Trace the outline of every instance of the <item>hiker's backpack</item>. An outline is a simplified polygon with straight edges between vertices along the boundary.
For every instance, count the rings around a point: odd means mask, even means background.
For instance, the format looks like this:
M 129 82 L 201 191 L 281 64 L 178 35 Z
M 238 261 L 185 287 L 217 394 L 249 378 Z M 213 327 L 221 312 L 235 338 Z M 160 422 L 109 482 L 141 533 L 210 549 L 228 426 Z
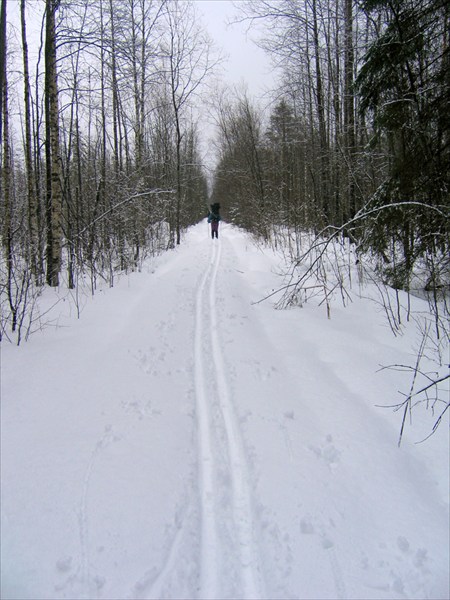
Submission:
M 219 211 L 220 211 L 220 203 L 215 203 L 211 205 L 210 221 L 219 222 L 221 219 Z

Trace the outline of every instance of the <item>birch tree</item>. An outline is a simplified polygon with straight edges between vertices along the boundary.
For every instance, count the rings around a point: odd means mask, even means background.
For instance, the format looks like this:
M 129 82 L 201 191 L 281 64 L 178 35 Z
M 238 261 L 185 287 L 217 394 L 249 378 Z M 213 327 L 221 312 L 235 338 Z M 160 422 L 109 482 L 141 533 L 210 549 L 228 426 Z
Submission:
M 32 272 L 39 284 L 42 267 L 42 261 L 39 255 L 40 246 L 38 242 L 38 198 L 33 163 L 32 150 L 33 152 L 32 141 L 31 102 L 31 96 L 28 55 L 28 46 L 26 29 L 25 0 L 21 0 L 20 8 L 21 24 L 21 31 L 23 55 L 24 102 L 25 136 L 24 145 L 25 163 L 27 183 L 28 217 L 29 239 L 29 259 Z
M 2 0 L 0 22 L 1 26 L 0 35 L 0 68 L 1 72 L 0 76 L 1 88 L 1 125 L 0 130 L 2 134 L 2 176 L 1 180 L 2 188 L 3 219 L 2 238 L 3 249 L 6 256 L 6 290 L 12 318 L 11 323 L 12 331 L 15 331 L 17 320 L 17 316 L 16 305 L 14 299 L 15 294 L 14 285 L 13 244 L 11 194 L 11 154 L 9 134 L 9 116 L 7 63 L 6 0 Z
M 56 288 L 59 284 L 59 277 L 61 268 L 62 248 L 62 175 L 59 141 L 59 111 L 57 77 L 56 50 L 56 32 L 55 15 L 59 5 L 59 0 L 46 0 L 46 31 L 45 54 L 45 96 L 46 130 L 47 190 L 48 235 L 47 240 L 47 283 Z

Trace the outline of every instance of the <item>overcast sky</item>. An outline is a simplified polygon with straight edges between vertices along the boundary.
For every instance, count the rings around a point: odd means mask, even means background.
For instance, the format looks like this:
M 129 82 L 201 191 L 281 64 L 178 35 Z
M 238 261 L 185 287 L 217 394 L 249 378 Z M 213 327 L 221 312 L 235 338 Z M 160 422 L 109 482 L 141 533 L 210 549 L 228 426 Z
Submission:
M 251 40 L 257 38 L 257 31 L 251 30 L 247 35 L 248 23 L 235 23 L 227 26 L 227 22 L 232 21 L 236 16 L 238 11 L 234 5 L 239 4 L 230 0 L 195 0 L 197 11 L 201 15 L 211 37 L 218 48 L 222 50 L 227 57 L 224 63 L 224 81 L 233 85 L 247 84 L 250 96 L 262 96 L 266 90 L 270 88 L 273 82 L 273 72 L 268 56 Z
M 237 90 L 246 89 L 252 101 L 258 101 L 259 106 L 264 107 L 270 103 L 270 90 L 274 89 L 276 78 L 268 56 L 253 42 L 258 38 L 258 33 L 255 29 L 248 30 L 248 23 L 229 23 L 236 20 L 238 13 L 236 6 L 238 2 L 230 0 L 195 0 L 196 10 L 214 43 L 217 49 L 221 51 L 224 56 L 224 61 L 220 73 L 220 78 L 227 86 L 236 86 Z M 217 132 L 208 115 L 204 114 L 202 119 L 201 128 L 203 133 L 204 163 L 208 170 L 213 168 L 215 160 L 214 140 L 217 136 Z

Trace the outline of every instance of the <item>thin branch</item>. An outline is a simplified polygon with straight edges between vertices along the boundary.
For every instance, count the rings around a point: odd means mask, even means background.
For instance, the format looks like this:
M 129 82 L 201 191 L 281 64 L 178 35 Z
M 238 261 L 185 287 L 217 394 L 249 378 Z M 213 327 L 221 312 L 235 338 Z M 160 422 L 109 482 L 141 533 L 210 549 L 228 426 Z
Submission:
M 149 195 L 150 194 L 158 195 L 159 194 L 174 194 L 176 191 L 172 190 L 154 189 L 134 195 L 118 203 L 100 215 L 82 229 L 75 237 L 79 237 L 86 231 L 99 221 L 112 212 L 118 208 L 126 204 L 135 200 Z

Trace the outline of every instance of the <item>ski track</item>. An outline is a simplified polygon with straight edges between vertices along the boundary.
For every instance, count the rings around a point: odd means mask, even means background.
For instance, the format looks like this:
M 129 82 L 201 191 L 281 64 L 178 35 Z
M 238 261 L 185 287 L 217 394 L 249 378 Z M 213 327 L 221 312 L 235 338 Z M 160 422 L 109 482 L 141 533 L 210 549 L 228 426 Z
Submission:
M 134 586 L 132 591 L 128 598 L 136 599 L 143 598 L 163 598 L 167 597 L 165 593 L 167 582 L 170 582 L 170 574 L 176 571 L 177 562 L 182 552 L 182 543 L 185 532 L 183 524 L 187 514 L 191 508 L 189 504 L 184 508 L 180 517 L 180 522 L 170 543 L 165 551 L 164 559 L 159 570 L 154 567 L 145 572 L 145 573 Z
M 218 562 L 215 554 L 217 547 L 217 535 L 214 512 L 214 482 L 213 477 L 214 467 L 211 463 L 213 458 L 211 432 L 209 424 L 211 417 L 209 412 L 205 374 L 205 368 L 203 351 L 204 347 L 203 339 L 204 335 L 203 300 L 204 290 L 214 262 L 214 252 L 204 273 L 197 291 L 195 309 L 195 388 L 198 430 L 199 482 L 201 510 L 201 520 L 200 593 L 206 597 L 213 597 L 217 582 L 217 575 L 216 570 Z
M 67 464 L 67 477 L 76 477 L 76 492 L 69 497 L 63 493 L 61 498 L 75 515 L 72 540 L 62 533 L 67 550 L 53 548 L 42 533 L 42 557 L 32 552 L 25 557 L 26 572 L 17 559 L 17 582 L 27 588 L 27 595 L 9 597 L 166 599 L 171 598 L 225 599 L 290 598 L 306 597 L 305 589 L 335 598 L 447 598 L 444 578 L 435 581 L 434 556 L 427 557 L 426 535 L 422 543 L 420 529 L 407 532 L 408 514 L 400 528 L 388 521 L 393 533 L 383 529 L 369 545 L 370 522 L 366 537 L 355 537 L 354 554 L 346 538 L 350 519 L 345 478 L 338 481 L 338 466 L 354 448 L 338 444 L 339 426 L 333 436 L 318 427 L 316 435 L 303 442 L 294 437 L 301 427 L 294 428 L 294 404 L 288 399 L 281 412 L 261 412 L 261 425 L 271 422 L 270 432 L 281 432 L 273 444 L 273 452 L 285 450 L 284 457 L 296 479 L 286 493 L 296 495 L 282 516 L 283 503 L 276 498 L 271 505 L 263 505 L 265 489 L 274 483 L 258 479 L 261 500 L 255 497 L 252 477 L 258 476 L 258 454 L 254 465 L 248 459 L 252 446 L 246 446 L 238 411 L 242 379 L 237 379 L 236 391 L 229 380 L 238 358 L 227 354 L 226 331 L 234 314 L 226 316 L 231 307 L 242 300 L 242 289 L 233 287 L 233 278 L 227 276 L 239 261 L 232 238 L 225 237 L 197 247 L 188 264 L 180 257 L 184 282 L 177 277 L 174 310 L 161 313 L 145 348 L 146 330 L 139 339 L 144 346 L 128 352 L 141 372 L 153 379 L 142 380 L 146 387 L 124 396 L 111 394 L 111 404 L 121 406 L 127 418 L 119 422 L 115 412 L 108 413 L 108 422 L 97 416 L 101 429 L 82 440 L 79 468 L 73 476 Z M 143 526 L 142 533 L 148 536 L 148 553 L 136 557 L 133 538 L 102 517 L 105 490 L 109 489 L 113 456 L 104 457 L 111 445 L 133 435 L 135 418 L 141 421 L 163 407 L 146 389 L 172 378 L 173 371 L 167 363 L 179 338 L 189 340 L 190 352 L 180 343 L 183 363 L 176 372 L 185 372 L 186 394 L 182 410 L 189 411 L 189 445 L 179 445 L 188 457 L 173 488 L 177 494 L 174 503 Z M 327 389 L 337 389 L 341 398 L 360 399 L 323 354 L 317 338 L 304 338 L 309 347 L 311 378 L 320 379 L 326 369 Z M 262 356 L 276 356 L 275 347 L 266 346 L 266 334 L 250 326 L 234 340 L 233 347 L 242 341 L 263 348 Z M 266 362 L 257 356 L 247 361 L 249 374 L 261 384 L 284 363 Z M 318 471 L 316 489 L 302 491 L 303 478 L 294 474 L 305 465 L 307 475 Z M 355 516 L 364 527 L 371 516 L 377 521 L 380 515 L 376 512 Z M 421 466 L 410 456 L 405 464 L 413 471 Z M 26 518 L 35 515 L 47 519 L 47 513 L 24 512 Z M 339 492 L 327 507 L 325 494 Z M 347 462 L 346 467 L 358 473 L 358 463 Z M 130 450 L 119 448 L 118 453 L 128 460 Z M 257 438 L 262 462 L 264 438 Z M 274 476 L 275 470 L 269 465 L 263 475 Z M 170 273 L 175 268 L 170 261 L 162 272 Z M 288 345 L 288 358 L 300 356 Z M 416 482 L 412 479 L 400 480 L 402 487 Z M 299 393 L 298 410 L 307 402 Z M 36 449 L 54 453 L 53 445 Z M 305 423 L 315 424 L 314 418 L 306 414 Z M 428 496 L 419 496 L 425 508 Z M 382 441 L 381 432 L 371 443 Z M 36 532 L 43 532 L 42 525 L 37 524 Z M 133 524 L 127 511 L 123 517 Z M 151 488 L 142 486 L 142 495 Z M 377 488 L 363 488 L 366 493 Z
M 195 384 L 198 430 L 199 480 L 201 516 L 200 598 L 218 598 L 231 593 L 221 586 L 231 585 L 241 598 L 262 598 L 262 581 L 258 554 L 254 541 L 251 492 L 248 483 L 248 471 L 243 442 L 227 383 L 227 372 L 221 346 L 216 303 L 216 282 L 222 254 L 222 242 L 218 241 L 213 244 L 211 254 L 196 294 L 195 321 Z
M 101 439 L 100 438 L 92 452 L 85 474 L 83 483 L 82 494 L 78 514 L 81 555 L 81 581 L 84 592 L 84 597 L 88 600 L 92 598 L 92 583 L 90 553 L 89 528 L 88 507 L 88 499 L 90 483 L 96 460 L 101 450 L 108 446 L 115 438 L 111 426 L 105 428 L 105 431 Z

